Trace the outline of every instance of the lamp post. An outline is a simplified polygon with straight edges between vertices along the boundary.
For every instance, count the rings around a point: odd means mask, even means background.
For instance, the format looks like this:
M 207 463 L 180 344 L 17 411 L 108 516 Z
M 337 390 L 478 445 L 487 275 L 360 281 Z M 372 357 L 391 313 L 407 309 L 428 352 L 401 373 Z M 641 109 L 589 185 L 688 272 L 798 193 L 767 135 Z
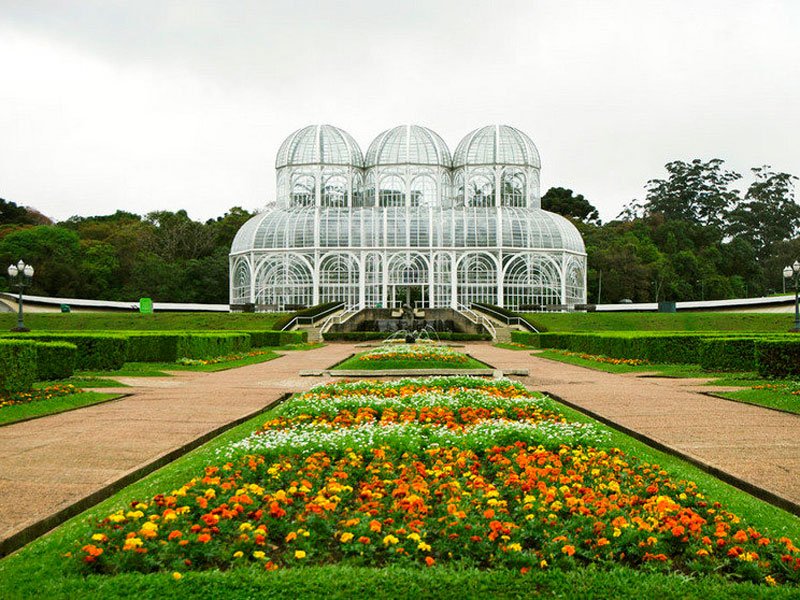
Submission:
M 16 285 L 19 291 L 18 304 L 18 324 L 10 331 L 21 332 L 31 331 L 24 326 L 23 316 L 23 289 L 30 285 L 32 279 L 34 274 L 34 268 L 30 265 L 26 265 L 22 259 L 15 265 L 10 265 L 7 270 L 12 286 Z
M 796 332 L 800 332 L 800 261 L 796 260 L 791 266 L 786 266 L 783 270 L 784 279 L 794 279 L 795 295 L 795 321 L 794 328 L 789 331 Z

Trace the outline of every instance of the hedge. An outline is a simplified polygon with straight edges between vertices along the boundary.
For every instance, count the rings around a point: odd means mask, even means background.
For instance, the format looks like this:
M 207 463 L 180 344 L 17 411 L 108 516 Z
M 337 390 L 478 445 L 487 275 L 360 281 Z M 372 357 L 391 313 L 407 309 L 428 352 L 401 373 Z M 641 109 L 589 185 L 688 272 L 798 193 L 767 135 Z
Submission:
M 755 362 L 758 373 L 762 376 L 775 377 L 800 376 L 800 339 L 783 340 L 773 339 L 757 340 L 755 344 Z
M 517 330 L 511 332 L 511 341 L 514 343 L 540 348 L 540 344 L 539 333 L 536 333 L 524 331 L 515 331 Z
M 260 330 L 258 331 L 248 330 L 243 332 L 249 334 L 251 339 L 251 346 L 256 348 L 280 346 L 303 343 L 307 341 L 309 334 L 305 331 L 290 331 Z
M 37 376 L 37 353 L 34 342 L 5 339 L 0 341 L 0 392 L 17 392 L 30 390 Z
M 351 332 L 327 332 L 322 335 L 325 341 L 353 341 L 384 340 L 392 334 L 385 332 L 363 331 L 355 331 Z M 450 332 L 442 332 L 438 334 L 438 338 L 443 341 L 489 341 L 493 338 L 488 334 L 481 334 Z
M 177 350 L 178 358 L 189 358 L 200 359 L 209 358 L 248 351 L 251 346 L 251 337 L 246 333 L 193 333 L 180 336 L 178 341 Z
M 77 348 L 77 357 L 75 365 L 76 370 L 117 370 L 121 368 L 126 360 L 128 343 L 126 335 L 101 333 L 49 333 L 37 333 L 15 334 L 9 338 L 51 342 L 65 342 L 74 344 Z
M 709 338 L 701 340 L 699 348 L 699 363 L 705 371 L 752 371 L 756 369 L 755 358 L 755 350 L 756 338 L 752 337 L 745 338 Z
M 65 342 L 34 342 L 36 353 L 37 381 L 44 381 L 65 379 L 73 375 L 77 361 L 78 350 L 76 344 Z

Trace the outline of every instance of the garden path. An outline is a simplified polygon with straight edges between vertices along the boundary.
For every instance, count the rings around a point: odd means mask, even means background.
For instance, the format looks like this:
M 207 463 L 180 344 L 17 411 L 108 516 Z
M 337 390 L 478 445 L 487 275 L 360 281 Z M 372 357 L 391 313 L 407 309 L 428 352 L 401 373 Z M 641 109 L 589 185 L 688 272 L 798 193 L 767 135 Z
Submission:
M 645 438 L 680 454 L 752 493 L 800 515 L 800 416 L 706 395 L 719 388 L 701 385 L 704 380 L 643 377 L 632 374 L 613 374 L 537 357 L 529 352 L 500 349 L 488 344 L 475 344 L 469 346 L 469 354 L 501 370 L 529 368 L 529 376 L 516 378 L 531 388 L 547 392 L 572 405 L 641 438 Z
M 343 344 L 292 353 L 270 361 L 217 373 L 178 372 L 171 378 L 131 378 L 124 381 L 136 387 L 117 390 L 130 394 L 126 398 L 0 428 L 0 557 L 118 490 L 226 428 L 263 410 L 289 392 L 300 391 L 319 383 L 319 379 L 298 377 L 298 369 L 323 369 L 353 353 L 353 346 Z

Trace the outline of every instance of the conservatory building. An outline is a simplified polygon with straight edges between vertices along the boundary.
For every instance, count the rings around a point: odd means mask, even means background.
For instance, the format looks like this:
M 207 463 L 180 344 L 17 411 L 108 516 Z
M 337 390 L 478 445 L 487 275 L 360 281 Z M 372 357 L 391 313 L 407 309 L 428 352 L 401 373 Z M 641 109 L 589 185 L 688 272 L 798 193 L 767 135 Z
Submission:
M 289 310 L 330 301 L 344 301 L 349 308 L 393 308 L 408 304 L 416 307 L 459 308 L 478 301 L 518 310 L 535 310 L 542 307 L 567 309 L 586 302 L 586 253 L 580 233 L 568 219 L 541 209 L 539 184 L 540 156 L 530 137 L 513 127 L 491 125 L 471 131 L 458 145 L 453 155 L 440 135 L 424 127 L 408 124 L 384 131 L 371 142 L 365 156 L 349 133 L 329 125 L 312 125 L 294 132 L 281 144 L 276 158 L 277 200 L 243 225 L 233 241 L 230 256 L 230 305 L 254 305 L 260 310 Z

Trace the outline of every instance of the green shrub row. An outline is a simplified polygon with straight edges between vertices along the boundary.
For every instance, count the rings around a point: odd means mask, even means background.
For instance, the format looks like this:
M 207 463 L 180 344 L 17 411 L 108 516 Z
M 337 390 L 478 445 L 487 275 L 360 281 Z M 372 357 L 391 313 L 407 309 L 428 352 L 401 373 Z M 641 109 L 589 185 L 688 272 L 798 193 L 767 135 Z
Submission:
M 251 346 L 255 348 L 281 346 L 303 343 L 307 341 L 308 332 L 302 331 L 292 331 L 260 330 L 256 331 L 248 330 L 243 332 L 250 335 L 251 341 Z
M 17 392 L 29 390 L 32 386 L 37 374 L 36 358 L 37 358 L 36 344 L 32 342 L 13 340 L 0 340 L 0 392 Z
M 288 314 L 277 319 L 272 326 L 274 330 L 282 330 L 287 325 L 296 317 L 314 317 L 328 310 L 341 303 L 340 301 L 333 301 L 316 305 Z
M 7 337 L 36 341 L 53 342 L 67 342 L 77 346 L 77 354 L 75 364 L 75 370 L 119 370 L 127 359 L 127 337 L 123 334 L 63 332 L 33 332 L 35 333 L 14 334 Z
M 531 333 L 514 331 L 511 336 L 513 342 L 542 348 L 560 349 L 616 358 L 638 358 L 654 363 L 700 364 L 707 371 L 758 371 L 762 376 L 775 377 L 800 376 L 800 336 L 767 333 L 744 336 L 740 334 L 670 333 L 653 332 L 585 333 Z
M 73 375 L 77 361 L 78 352 L 76 344 L 66 342 L 33 342 L 36 352 L 36 380 L 41 381 L 47 381 L 65 379 Z
M 382 340 L 388 338 L 390 334 L 385 332 L 363 331 L 357 331 L 353 332 L 327 332 L 322 335 L 325 341 L 355 341 Z M 490 334 L 481 334 L 450 332 L 442 332 L 438 334 L 438 338 L 443 341 L 489 341 L 492 339 Z

